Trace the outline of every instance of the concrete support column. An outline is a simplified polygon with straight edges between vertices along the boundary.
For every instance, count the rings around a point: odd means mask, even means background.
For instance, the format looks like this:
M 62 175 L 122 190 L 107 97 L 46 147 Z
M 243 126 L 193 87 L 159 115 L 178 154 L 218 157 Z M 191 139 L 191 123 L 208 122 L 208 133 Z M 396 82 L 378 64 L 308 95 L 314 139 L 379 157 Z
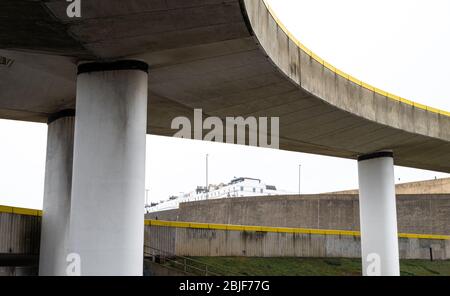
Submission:
M 359 182 L 359 195 L 361 236 L 363 275 L 400 276 L 397 224 L 396 201 L 394 175 L 393 152 L 379 152 L 373 154 L 361 156 L 358 160 Z
M 39 274 L 47 276 L 64 275 L 66 267 L 66 255 L 68 247 L 68 238 L 71 198 L 73 147 L 75 116 L 75 110 L 64 110 L 50 117 L 48 123 L 48 132 L 44 196 L 41 233 Z
M 71 257 L 80 259 L 72 262 L 78 266 L 81 275 L 124 275 L 131 276 L 142 275 L 143 269 L 144 204 L 145 160 L 148 83 L 147 64 L 137 61 L 119 61 L 111 63 L 89 63 L 80 65 L 78 69 L 75 134 L 71 216 L 70 247 Z

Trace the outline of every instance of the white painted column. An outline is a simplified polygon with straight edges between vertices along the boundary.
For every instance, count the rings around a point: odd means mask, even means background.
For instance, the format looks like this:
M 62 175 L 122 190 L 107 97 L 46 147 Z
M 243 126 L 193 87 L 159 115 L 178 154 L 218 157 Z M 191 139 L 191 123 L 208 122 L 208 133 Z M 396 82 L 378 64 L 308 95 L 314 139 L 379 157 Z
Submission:
M 81 275 L 124 275 L 131 276 L 142 275 L 143 269 L 144 204 L 145 160 L 148 83 L 147 64 L 136 61 L 121 61 L 110 63 L 90 63 L 80 65 L 78 71 L 75 133 L 70 242 L 70 252 L 79 255 Z M 79 265 L 76 259 L 73 264 Z M 76 273 L 77 269 L 70 267 Z
M 358 160 L 359 182 L 359 194 L 361 238 L 363 275 L 400 276 L 397 224 L 396 204 L 393 152 L 379 152 L 373 154 L 361 156 Z
M 75 115 L 74 110 L 65 110 L 53 115 L 49 118 L 48 127 L 45 181 L 42 224 L 41 229 L 40 257 L 39 268 L 39 275 L 50 276 L 57 276 L 65 274 L 66 264 L 66 256 L 68 245 L 68 235 L 71 197 L 73 146 Z

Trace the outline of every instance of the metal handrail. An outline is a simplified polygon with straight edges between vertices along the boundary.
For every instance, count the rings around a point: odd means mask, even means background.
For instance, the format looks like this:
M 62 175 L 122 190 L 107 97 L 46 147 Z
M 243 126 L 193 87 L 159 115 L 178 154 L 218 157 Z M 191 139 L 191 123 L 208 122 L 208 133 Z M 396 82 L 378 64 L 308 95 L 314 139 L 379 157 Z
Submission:
M 212 276 L 231 275 L 242 276 L 242 274 L 237 273 L 233 273 L 228 271 L 222 267 L 217 266 L 209 264 L 190 258 L 176 255 L 167 251 L 161 250 L 144 244 L 144 256 L 147 255 L 153 257 L 159 256 L 164 262 L 168 262 L 178 267 L 182 267 L 182 270 L 187 273 L 192 273 L 191 270 L 199 272 L 203 275 L 208 276 Z M 145 249 L 149 249 L 152 251 L 149 252 Z
M 168 254 L 166 255 L 180 258 L 189 260 L 196 263 L 201 264 L 215 268 L 219 268 L 219 269 L 221 268 L 210 264 L 205 263 L 194 259 L 182 256 L 176 255 L 170 252 L 162 250 L 146 245 L 143 247 L 147 248 L 163 253 Z
M 153 257 L 159 256 L 160 259 L 164 259 L 161 261 L 171 263 L 177 267 L 182 267 L 184 272 L 193 271 L 197 271 L 206 276 L 209 275 L 217 276 L 222 275 L 211 270 L 211 267 L 208 271 L 208 264 L 203 263 L 190 258 L 185 257 L 181 256 L 177 256 L 168 252 L 151 247 L 145 245 L 145 248 L 149 248 L 153 251 L 150 253 L 145 251 L 144 254 L 150 255 Z M 193 264 L 194 263 L 201 266 L 199 267 Z

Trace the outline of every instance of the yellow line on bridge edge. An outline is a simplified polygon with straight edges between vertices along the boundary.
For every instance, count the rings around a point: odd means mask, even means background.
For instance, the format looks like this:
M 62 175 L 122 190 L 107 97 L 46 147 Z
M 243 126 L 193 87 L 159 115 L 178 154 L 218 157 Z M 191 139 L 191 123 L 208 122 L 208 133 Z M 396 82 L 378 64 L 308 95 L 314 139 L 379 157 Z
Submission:
M 360 80 L 340 70 L 329 63 L 320 57 L 311 50 L 309 49 L 294 36 L 281 21 L 275 12 L 267 1 L 268 0 L 262 0 L 270 14 L 273 18 L 277 24 L 280 29 L 304 52 L 320 64 L 325 68 L 338 75 L 360 86 L 392 100 L 409 105 L 415 108 L 431 112 L 437 114 L 450 117 L 450 112 L 442 110 L 412 101 L 390 93 L 382 90 Z

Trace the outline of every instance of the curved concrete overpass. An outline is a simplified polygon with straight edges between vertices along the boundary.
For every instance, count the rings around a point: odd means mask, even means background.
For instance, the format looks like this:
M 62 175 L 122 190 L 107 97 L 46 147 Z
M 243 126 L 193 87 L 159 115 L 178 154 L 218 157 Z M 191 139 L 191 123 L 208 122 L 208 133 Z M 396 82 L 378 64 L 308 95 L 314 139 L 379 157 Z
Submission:
M 49 115 L 62 109 L 75 107 L 76 67 L 78 62 L 88 60 L 104 60 L 129 57 L 145 60 L 150 66 L 148 134 L 173 135 L 170 125 L 172 118 L 182 115 L 192 117 L 194 108 L 202 108 L 206 116 L 280 116 L 280 145 L 281 149 L 349 158 L 385 149 L 395 150 L 395 164 L 450 173 L 450 113 L 408 101 L 370 86 L 340 71 L 318 57 L 294 38 L 263 0 L 191 1 L 131 1 L 128 5 L 121 1 L 83 1 L 82 19 L 70 19 L 65 15 L 66 1 L 4 1 L 2 25 L 7 31 L 0 38 L 0 55 L 15 60 L 11 67 L 0 67 L 0 116 L 4 118 L 46 122 Z
M 40 274 L 65 274 L 67 262 L 63 255 L 75 252 L 83 261 L 83 275 L 142 275 L 142 210 L 145 181 L 145 133 L 172 136 L 171 121 L 178 116 L 193 117 L 193 109 L 202 109 L 205 116 L 230 117 L 280 117 L 280 145 L 282 149 L 354 159 L 358 158 L 363 266 L 365 271 L 371 255 L 378 254 L 381 262 L 379 275 L 399 275 L 396 207 L 393 163 L 404 166 L 450 172 L 450 113 L 409 101 L 371 86 L 337 69 L 313 53 L 291 35 L 264 0 L 81 0 L 81 18 L 69 18 L 66 12 L 69 2 L 62 0 L 2 0 L 0 7 L 0 118 L 49 123 L 40 267 Z

